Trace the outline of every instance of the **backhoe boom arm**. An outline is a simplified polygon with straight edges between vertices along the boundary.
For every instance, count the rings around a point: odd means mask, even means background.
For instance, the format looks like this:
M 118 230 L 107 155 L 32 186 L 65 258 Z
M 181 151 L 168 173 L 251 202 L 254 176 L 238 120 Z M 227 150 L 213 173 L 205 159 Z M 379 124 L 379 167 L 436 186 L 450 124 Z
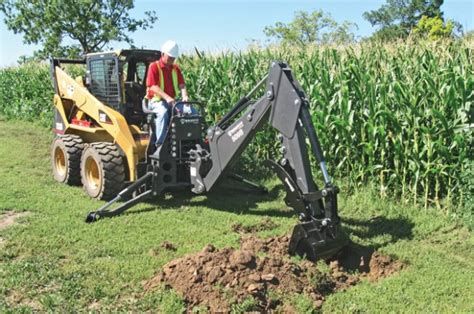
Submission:
M 240 100 L 236 106 L 214 127 L 208 132 L 209 151 L 199 147 L 192 151 L 193 160 L 190 167 L 193 192 L 198 194 L 209 191 L 241 154 L 264 124 L 269 123 L 280 132 L 278 139 L 281 144 L 280 152 L 284 155 L 280 162 L 267 161 L 270 167 L 275 170 L 285 187 L 287 194 L 285 200 L 287 205 L 298 211 L 301 222 L 295 227 L 289 249 L 294 253 L 303 252 L 311 259 L 320 258 L 332 249 L 324 247 L 337 237 L 337 229 L 340 223 L 337 211 L 337 187 L 333 186 L 327 171 L 323 153 L 309 113 L 309 103 L 298 82 L 293 78 L 290 68 L 284 63 L 272 62 L 266 81 L 266 92 L 255 104 L 248 104 L 249 95 Z M 324 178 L 324 188 L 319 191 L 313 179 L 306 141 L 307 137 Z M 235 120 L 236 115 L 246 109 L 245 113 Z

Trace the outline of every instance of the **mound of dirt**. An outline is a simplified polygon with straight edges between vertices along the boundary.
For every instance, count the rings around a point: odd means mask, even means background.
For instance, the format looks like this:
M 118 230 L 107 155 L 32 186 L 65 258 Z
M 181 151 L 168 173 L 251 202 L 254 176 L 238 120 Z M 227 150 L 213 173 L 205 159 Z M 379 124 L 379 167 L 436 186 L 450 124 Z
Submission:
M 344 268 L 352 261 L 347 261 L 343 254 L 337 259 L 329 262 L 329 267 L 325 270 L 320 270 L 311 262 L 304 260 L 296 262 L 291 260 L 287 254 L 289 240 L 288 236 L 261 239 L 254 236 L 249 236 L 241 239 L 240 249 L 229 248 L 217 249 L 209 243 L 200 253 L 190 254 L 167 263 L 158 273 L 155 277 L 144 283 L 144 290 L 148 291 L 162 285 L 172 288 L 182 296 L 190 310 L 195 306 L 205 307 L 212 312 L 226 312 L 230 311 L 232 304 L 239 303 L 252 297 L 257 305 L 255 310 L 263 311 L 274 310 L 283 303 L 277 296 L 284 297 L 295 293 L 299 294 L 304 293 L 312 299 L 316 308 L 321 307 L 327 295 L 336 291 L 345 289 L 358 283 L 361 277 L 367 276 L 372 281 L 389 275 L 402 268 L 403 264 L 377 252 L 372 254 L 364 251 L 365 256 L 353 250 L 345 253 L 353 259 L 355 253 L 360 254 L 354 258 L 359 260 L 359 264 L 352 268 Z M 363 271 L 356 275 L 350 272 L 356 269 Z
M 401 269 L 405 266 L 402 262 L 398 260 L 394 260 L 393 258 L 389 256 L 383 255 L 379 252 L 374 252 L 370 259 L 370 263 L 369 267 L 370 271 L 367 275 L 370 281 L 376 281 L 381 278 L 389 276 L 395 273 Z

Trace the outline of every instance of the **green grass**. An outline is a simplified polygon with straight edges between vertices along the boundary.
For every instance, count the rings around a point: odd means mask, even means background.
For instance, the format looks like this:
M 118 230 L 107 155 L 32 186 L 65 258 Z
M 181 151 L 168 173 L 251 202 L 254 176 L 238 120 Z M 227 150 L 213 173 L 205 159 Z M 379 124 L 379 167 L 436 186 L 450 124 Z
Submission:
M 204 196 L 193 196 L 189 193 L 146 204 L 140 204 L 121 216 L 103 220 L 91 225 L 84 224 L 86 214 L 104 204 L 87 198 L 80 188 L 61 185 L 52 180 L 49 162 L 49 152 L 52 135 L 45 129 L 30 123 L 0 121 L 0 213 L 9 210 L 30 213 L 18 220 L 19 224 L 0 231 L 0 276 L 0 312 L 61 311 L 95 310 L 180 312 L 184 309 L 184 302 L 172 291 L 160 289 L 145 295 L 141 281 L 151 278 L 162 265 L 171 260 L 202 249 L 209 242 L 220 248 L 238 245 L 239 235 L 233 232 L 231 226 L 237 222 L 247 226 L 269 218 L 279 226 L 274 230 L 262 232 L 262 236 L 280 235 L 289 232 L 297 219 L 283 207 L 281 187 L 272 179 L 270 183 L 271 193 L 266 196 L 244 194 L 224 189 Z M 343 189 L 340 199 L 341 214 L 345 221 L 344 226 L 354 242 L 373 247 L 407 262 L 409 267 L 398 274 L 375 283 L 364 282 L 344 292 L 331 295 L 322 309 L 326 312 L 362 311 L 367 312 L 474 312 L 474 265 L 473 236 L 465 227 L 434 209 L 422 209 L 378 198 L 378 194 L 367 188 L 349 194 Z M 159 245 L 167 239 L 177 247 L 177 251 L 165 251 Z M 306 311 L 308 304 L 293 297 L 296 307 Z M 252 304 L 248 302 L 234 308 L 236 312 L 246 309 Z

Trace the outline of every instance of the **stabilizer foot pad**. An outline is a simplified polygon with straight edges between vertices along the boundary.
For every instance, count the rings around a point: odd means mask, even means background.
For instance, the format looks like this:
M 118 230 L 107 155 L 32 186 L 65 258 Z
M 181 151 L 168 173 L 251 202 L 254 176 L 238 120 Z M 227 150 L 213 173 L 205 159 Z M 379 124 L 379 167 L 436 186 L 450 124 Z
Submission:
M 92 223 L 97 221 L 102 217 L 96 212 L 90 212 L 87 216 L 85 222 L 88 223 Z

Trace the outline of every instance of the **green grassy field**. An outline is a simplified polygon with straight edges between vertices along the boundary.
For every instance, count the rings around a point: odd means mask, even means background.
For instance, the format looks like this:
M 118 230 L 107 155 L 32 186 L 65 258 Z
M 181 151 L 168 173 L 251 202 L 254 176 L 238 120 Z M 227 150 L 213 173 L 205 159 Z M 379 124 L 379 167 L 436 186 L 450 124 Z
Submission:
M 204 196 L 193 196 L 189 193 L 137 206 L 121 216 L 89 225 L 84 223 L 85 216 L 90 211 L 98 208 L 102 203 L 88 199 L 80 188 L 61 185 L 53 181 L 50 168 L 49 152 L 52 135 L 45 129 L 26 122 L 0 121 L 0 215 L 6 211 L 29 212 L 19 219 L 17 224 L 0 231 L 0 312 L 62 311 L 141 311 L 178 312 L 185 309 L 183 301 L 173 291 L 159 290 L 145 294 L 141 282 L 151 278 L 162 265 L 187 253 L 199 251 L 209 242 L 219 248 L 238 245 L 239 235 L 231 230 L 233 224 L 251 225 L 269 218 L 279 226 L 275 229 L 259 233 L 262 237 L 285 234 L 290 231 L 297 219 L 285 207 L 282 200 L 283 192 L 274 179 L 269 181 L 270 193 L 264 197 L 222 189 Z M 345 219 L 343 226 L 354 242 L 374 248 L 404 261 L 409 265 L 401 272 L 374 284 L 366 281 L 346 291 L 329 296 L 322 312 L 474 312 L 474 239 L 471 233 L 459 223 L 436 209 L 421 209 L 379 198 L 369 187 L 349 194 L 343 189 L 340 195 L 341 216 Z M 309 309 L 304 301 L 295 296 L 291 299 L 301 311 Z M 162 250 L 159 245 L 166 240 L 178 247 L 176 251 Z M 245 307 L 235 307 L 236 312 Z

